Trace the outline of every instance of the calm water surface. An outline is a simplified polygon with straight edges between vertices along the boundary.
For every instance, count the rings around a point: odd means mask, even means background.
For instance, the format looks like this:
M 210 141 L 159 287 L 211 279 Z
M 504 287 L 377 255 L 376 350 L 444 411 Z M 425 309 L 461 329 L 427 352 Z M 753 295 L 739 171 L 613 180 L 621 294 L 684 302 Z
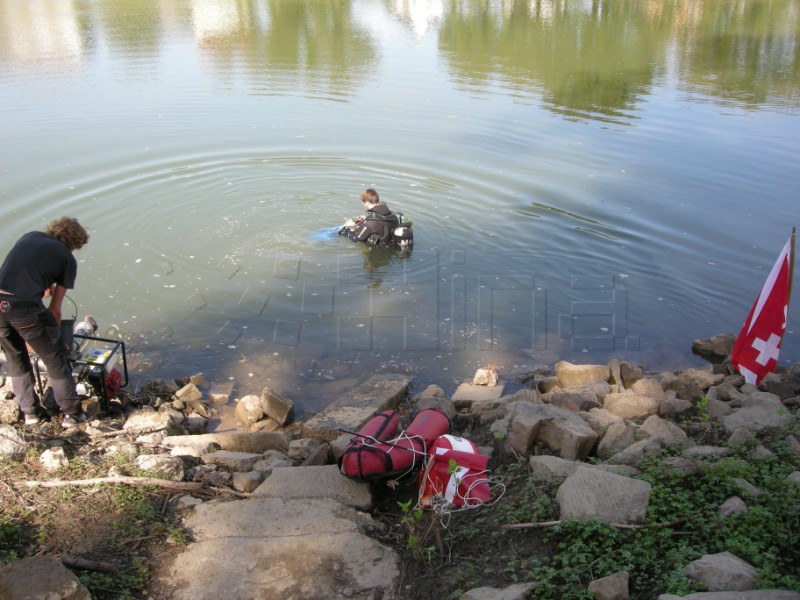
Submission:
M 738 329 L 800 213 L 800 1 L 479 0 L 190 0 L 0 1 L 0 250 L 4 254 L 21 234 L 64 214 L 76 216 L 91 229 L 91 243 L 79 252 L 78 313 L 94 315 L 105 334 L 124 337 L 136 365 L 134 381 L 203 372 L 216 381 L 233 378 L 241 395 L 269 385 L 313 411 L 374 371 L 409 372 L 417 384 L 438 383 L 449 391 L 489 361 L 505 371 L 558 361 L 605 362 L 612 356 L 641 363 L 653 371 L 703 363 L 691 355 L 691 340 Z M 413 217 L 416 243 L 409 256 L 372 252 L 323 231 L 360 212 L 359 192 L 374 186 L 391 207 Z M 799 307 L 796 293 L 780 363 L 800 362 Z

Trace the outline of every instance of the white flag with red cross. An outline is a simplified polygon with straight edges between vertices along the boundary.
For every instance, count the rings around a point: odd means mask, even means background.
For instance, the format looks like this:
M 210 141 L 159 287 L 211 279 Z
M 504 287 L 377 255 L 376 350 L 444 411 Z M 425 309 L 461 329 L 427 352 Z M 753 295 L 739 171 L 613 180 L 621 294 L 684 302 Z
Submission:
M 786 329 L 793 271 L 795 230 L 793 228 L 791 237 L 782 250 L 749 314 L 732 350 L 731 358 L 733 366 L 745 377 L 746 382 L 756 385 L 769 373 L 773 372 L 776 368 L 783 335 Z

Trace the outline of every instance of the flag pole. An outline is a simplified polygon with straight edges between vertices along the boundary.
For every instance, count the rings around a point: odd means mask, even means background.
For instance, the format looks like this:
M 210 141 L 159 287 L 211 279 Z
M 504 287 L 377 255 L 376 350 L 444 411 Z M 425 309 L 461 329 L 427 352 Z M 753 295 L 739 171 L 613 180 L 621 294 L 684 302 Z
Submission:
M 790 301 L 792 288 L 794 267 L 795 250 L 795 246 L 796 230 L 793 226 L 791 237 L 790 252 L 789 274 L 788 293 L 788 297 Z

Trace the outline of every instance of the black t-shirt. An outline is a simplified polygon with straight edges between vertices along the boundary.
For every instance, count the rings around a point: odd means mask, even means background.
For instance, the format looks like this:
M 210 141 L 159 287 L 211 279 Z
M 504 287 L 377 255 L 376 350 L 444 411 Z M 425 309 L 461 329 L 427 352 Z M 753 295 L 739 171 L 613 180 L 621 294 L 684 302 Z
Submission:
M 37 302 L 41 301 L 44 290 L 56 284 L 71 290 L 74 286 L 77 272 L 77 262 L 71 251 L 59 240 L 42 232 L 30 232 L 21 237 L 10 251 L 0 269 L 0 289 L 20 298 Z

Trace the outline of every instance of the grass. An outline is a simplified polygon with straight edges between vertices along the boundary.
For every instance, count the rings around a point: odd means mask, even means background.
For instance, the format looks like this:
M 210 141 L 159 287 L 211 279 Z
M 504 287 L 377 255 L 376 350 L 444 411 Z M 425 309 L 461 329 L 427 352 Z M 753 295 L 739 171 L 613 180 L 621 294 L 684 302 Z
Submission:
M 152 567 L 162 554 L 188 542 L 187 534 L 167 509 L 171 492 L 149 486 L 109 485 L 82 487 L 29 488 L 19 483 L 26 480 L 87 479 L 107 476 L 109 468 L 125 465 L 130 475 L 149 475 L 130 469 L 129 459 L 123 454 L 106 454 L 90 443 L 83 434 L 71 435 L 62 439 L 57 432 L 44 426 L 36 431 L 37 441 L 43 445 L 63 442 L 70 464 L 66 469 L 52 473 L 41 469 L 38 457 L 41 450 L 32 450 L 22 461 L 0 460 L 0 503 L 3 507 L 0 517 L 0 565 L 41 554 L 91 561 L 114 570 L 109 572 L 71 568 L 96 600 L 137 600 L 146 598 Z
M 405 580 L 423 582 L 409 587 L 404 599 L 415 600 L 434 598 L 441 600 L 456 599 L 469 589 L 486 586 L 503 587 L 520 582 L 534 583 L 528 598 L 578 600 L 591 598 L 586 586 L 593 580 L 627 570 L 631 597 L 645 600 L 666 593 L 682 595 L 702 590 L 684 574 L 684 566 L 704 555 L 728 551 L 751 564 L 757 570 L 761 587 L 800 591 L 800 485 L 786 480 L 788 475 L 800 469 L 800 458 L 784 444 L 786 433 L 766 442 L 774 455 L 766 459 L 755 451 L 754 439 L 733 449 L 728 457 L 698 459 L 699 472 L 691 474 L 665 466 L 663 459 L 679 450 L 666 451 L 639 464 L 640 478 L 652 484 L 645 528 L 623 530 L 602 522 L 564 522 L 556 526 L 516 530 L 502 529 L 504 524 L 558 521 L 558 508 L 554 498 L 557 486 L 549 486 L 528 476 L 527 461 L 504 455 L 493 466 L 495 475 L 505 483 L 504 495 L 495 504 L 441 518 L 440 530 L 446 552 L 424 556 L 406 545 L 409 525 L 416 525 L 415 546 L 437 550 L 431 538 L 433 515 L 426 511 L 420 518 L 408 519 L 412 504 L 401 515 L 404 536 L 388 536 L 385 541 L 394 545 L 406 559 Z M 764 492 L 757 496 L 743 496 L 749 510 L 723 519 L 716 513 L 725 499 L 742 494 L 733 479 L 744 478 Z M 391 525 L 399 516 L 387 510 L 382 516 Z M 697 430 L 716 437 L 720 432 L 701 427 Z M 416 486 L 409 485 L 405 491 L 412 499 Z

